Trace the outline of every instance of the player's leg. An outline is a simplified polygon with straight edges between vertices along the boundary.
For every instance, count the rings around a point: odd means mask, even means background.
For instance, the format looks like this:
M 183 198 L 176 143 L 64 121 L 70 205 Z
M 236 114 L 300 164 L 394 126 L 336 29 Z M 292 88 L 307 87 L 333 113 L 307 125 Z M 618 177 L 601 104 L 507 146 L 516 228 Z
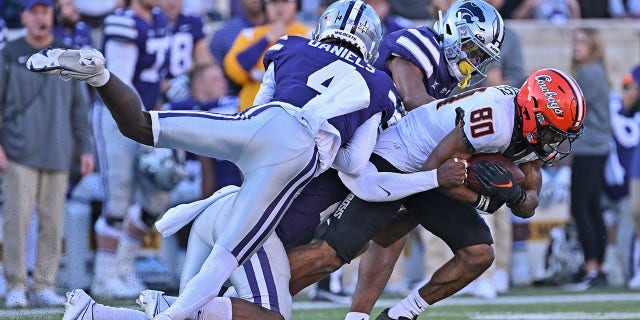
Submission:
M 97 303 L 85 292 L 81 289 L 76 289 L 67 293 L 67 300 L 65 304 L 65 311 L 62 320 L 148 320 L 147 315 L 142 311 L 124 308 L 113 307 Z
M 315 148 L 307 143 L 307 147 L 296 146 L 291 149 L 281 148 L 279 158 L 285 157 L 284 153 L 289 153 L 289 159 L 285 162 L 244 170 L 250 164 L 242 164 L 249 159 L 240 159 L 238 163 L 245 173 L 245 179 L 225 220 L 225 227 L 213 236 L 216 240 L 212 250 L 204 263 L 208 268 L 204 268 L 188 282 L 175 304 L 165 312 L 175 319 L 181 318 L 186 314 L 190 314 L 203 305 L 215 295 L 236 267 L 241 264 L 256 251 L 273 231 L 284 213 L 294 198 L 313 176 L 317 162 Z M 262 137 L 254 140 L 258 144 L 266 144 L 260 139 L 279 139 L 283 137 L 276 137 L 277 133 L 260 131 L 256 134 Z M 293 157 L 295 151 L 301 148 L 305 150 Z M 269 162 L 267 158 L 255 162 Z M 281 123 L 281 127 L 287 127 L 287 122 Z M 272 152 L 264 150 L 267 155 Z
M 122 224 L 133 198 L 134 179 L 133 175 L 135 158 L 138 144 L 122 135 L 111 115 L 102 103 L 96 103 L 94 107 L 93 120 L 97 154 L 105 196 L 102 215 L 97 221 L 95 227 L 97 245 L 94 266 L 95 273 L 92 285 L 92 294 L 101 297 L 135 297 L 138 293 L 140 288 L 133 288 L 125 285 L 119 275 L 122 269 L 131 271 L 133 266 L 127 266 L 117 261 L 116 253 L 121 239 L 124 235 Z
M 292 273 L 292 278 L 290 286 L 291 293 L 294 295 L 306 287 L 329 275 L 343 265 L 361 254 L 366 247 L 370 239 L 390 222 L 401 205 L 401 201 L 373 203 L 364 201 L 350 194 L 337 209 L 332 218 L 326 232 L 321 236 L 321 240 L 306 245 L 291 249 L 288 254 Z
M 412 292 L 403 300 L 391 308 L 384 311 L 377 319 L 397 319 L 402 316 L 410 319 L 418 315 L 431 305 L 450 296 L 464 287 L 483 273 L 492 263 L 494 258 L 491 233 L 486 223 L 473 207 L 448 197 L 436 190 L 424 192 L 413 196 L 404 203 L 409 213 L 419 215 L 421 223 L 427 230 L 444 240 L 454 253 L 454 257 L 448 261 L 434 273 L 431 279 L 424 286 Z
M 393 219 L 391 223 L 383 230 L 377 233 L 371 242 L 371 244 L 361 258 L 358 270 L 358 279 L 350 308 L 350 312 L 346 315 L 345 320 L 368 318 L 371 311 L 375 303 L 384 289 L 390 277 L 399 256 L 403 249 L 407 239 L 406 235 L 419 224 L 417 216 L 407 214 L 406 210 L 401 210 Z
M 34 276 L 34 280 L 31 286 L 31 304 L 38 305 L 62 306 L 65 300 L 63 296 L 58 295 L 54 290 L 56 277 L 61 256 L 61 244 L 63 216 L 68 186 L 68 173 L 52 171 L 54 172 L 41 173 L 39 178 L 38 203 L 37 210 L 39 217 L 38 224 L 37 255 Z

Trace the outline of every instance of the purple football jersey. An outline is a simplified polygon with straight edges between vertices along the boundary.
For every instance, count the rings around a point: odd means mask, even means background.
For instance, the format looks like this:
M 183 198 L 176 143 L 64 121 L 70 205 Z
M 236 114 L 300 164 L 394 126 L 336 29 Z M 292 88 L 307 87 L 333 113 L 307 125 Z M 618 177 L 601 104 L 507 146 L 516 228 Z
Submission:
M 304 106 L 308 101 L 327 89 L 332 81 L 351 69 L 356 70 L 361 74 L 368 86 L 370 94 L 370 107 L 333 118 L 328 121 L 340 132 L 343 143 L 349 140 L 357 128 L 374 114 L 383 112 L 382 124 L 388 121 L 395 112 L 399 99 L 395 86 L 388 75 L 376 69 L 355 53 L 341 46 L 317 41 L 297 36 L 288 36 L 280 39 L 265 53 L 264 66 L 274 63 L 274 74 L 276 86 L 272 100 L 286 102 L 299 107 Z
M 412 62 L 422 71 L 424 80 L 424 85 L 428 93 L 434 98 L 439 99 L 447 97 L 454 88 L 458 82 L 456 78 L 450 75 L 445 57 L 443 55 L 437 34 L 430 28 L 423 26 L 422 27 L 403 29 L 389 34 L 383 38 L 379 51 L 379 56 L 373 65 L 377 68 L 384 71 L 390 75 L 392 75 L 385 62 L 392 56 L 397 56 Z
M 166 74 L 167 57 L 170 41 L 168 34 L 168 21 L 166 17 L 158 8 L 154 8 L 152 22 L 149 23 L 135 14 L 132 10 L 124 9 L 118 9 L 111 15 L 105 18 L 104 33 L 104 42 L 113 40 L 117 41 L 133 43 L 137 46 L 139 52 L 132 83 L 146 108 L 153 108 L 160 97 L 160 82 Z
M 173 78 L 189 71 L 193 63 L 193 51 L 196 43 L 205 37 L 204 30 L 204 25 L 201 17 L 191 15 L 180 14 L 175 24 L 170 25 L 171 43 L 169 55 L 168 74 L 168 78 Z
M 53 33 L 55 38 L 62 42 L 70 48 L 79 49 L 92 47 L 91 33 L 91 29 L 88 25 L 81 21 L 76 23 L 73 29 L 67 29 L 61 26 L 57 26 L 53 28 Z

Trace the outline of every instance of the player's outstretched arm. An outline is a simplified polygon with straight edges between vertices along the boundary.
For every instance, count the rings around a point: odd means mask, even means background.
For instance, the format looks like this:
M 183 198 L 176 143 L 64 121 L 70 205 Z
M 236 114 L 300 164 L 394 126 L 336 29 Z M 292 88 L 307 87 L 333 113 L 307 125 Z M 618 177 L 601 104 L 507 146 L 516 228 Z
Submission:
M 128 138 L 147 145 L 153 145 L 153 136 L 151 128 L 151 119 L 148 113 L 143 112 L 141 101 L 134 89 L 128 86 L 105 68 L 106 62 L 104 56 L 98 50 L 92 49 L 73 50 L 69 49 L 47 48 L 29 57 L 26 66 L 31 72 L 58 75 L 65 79 L 71 78 L 83 81 L 95 87 L 117 123 L 120 131 Z

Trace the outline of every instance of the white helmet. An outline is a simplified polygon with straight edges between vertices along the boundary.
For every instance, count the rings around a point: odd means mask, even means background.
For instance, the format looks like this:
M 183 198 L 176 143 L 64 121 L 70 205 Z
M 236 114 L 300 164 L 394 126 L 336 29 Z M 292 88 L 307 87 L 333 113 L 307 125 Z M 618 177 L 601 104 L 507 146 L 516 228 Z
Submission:
M 312 36 L 313 40 L 336 39 L 346 42 L 356 47 L 368 63 L 373 63 L 378 55 L 378 50 L 382 36 L 382 27 L 380 19 L 374 9 L 369 5 L 360 0 L 342 0 L 334 3 L 327 8 L 320 17 Z
M 161 190 L 166 191 L 172 190 L 187 174 L 184 164 L 184 159 L 177 154 L 178 151 L 162 148 L 156 148 L 145 146 L 140 146 L 137 158 L 137 173 L 141 179 Z
M 458 79 L 460 88 L 466 87 L 473 73 L 477 73 L 485 77 L 491 64 L 500 59 L 500 50 L 505 34 L 503 20 L 496 9 L 482 0 L 458 0 L 451 5 L 444 15 L 439 11 L 440 18 L 434 25 L 435 30 L 442 38 L 442 44 L 444 55 L 447 61 L 450 73 Z

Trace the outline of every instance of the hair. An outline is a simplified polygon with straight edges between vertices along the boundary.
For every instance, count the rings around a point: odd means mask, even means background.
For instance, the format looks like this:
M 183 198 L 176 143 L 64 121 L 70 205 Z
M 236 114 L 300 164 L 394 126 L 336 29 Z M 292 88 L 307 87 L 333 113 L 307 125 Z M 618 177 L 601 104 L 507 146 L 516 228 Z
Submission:
M 573 30 L 573 37 L 577 33 L 582 33 L 586 35 L 588 45 L 589 49 L 589 55 L 586 61 L 577 61 L 572 53 L 571 62 L 571 72 L 575 75 L 577 71 L 583 64 L 595 61 L 601 63 L 605 69 L 608 78 L 608 72 L 605 61 L 605 47 L 604 42 L 598 30 L 594 28 L 588 27 L 581 27 Z M 606 82 L 610 83 L 609 78 Z
M 363 53 L 360 50 L 356 45 L 345 40 L 336 38 L 330 36 L 320 40 L 320 41 L 328 43 L 333 44 L 339 45 L 346 48 L 351 51 L 355 53 L 360 57 L 364 59 Z
M 193 86 L 193 85 L 196 81 L 196 80 L 200 78 L 204 72 L 210 68 L 220 68 L 217 64 L 213 63 L 207 63 L 205 64 L 200 64 L 195 66 L 188 72 L 189 86 L 192 90 Z

